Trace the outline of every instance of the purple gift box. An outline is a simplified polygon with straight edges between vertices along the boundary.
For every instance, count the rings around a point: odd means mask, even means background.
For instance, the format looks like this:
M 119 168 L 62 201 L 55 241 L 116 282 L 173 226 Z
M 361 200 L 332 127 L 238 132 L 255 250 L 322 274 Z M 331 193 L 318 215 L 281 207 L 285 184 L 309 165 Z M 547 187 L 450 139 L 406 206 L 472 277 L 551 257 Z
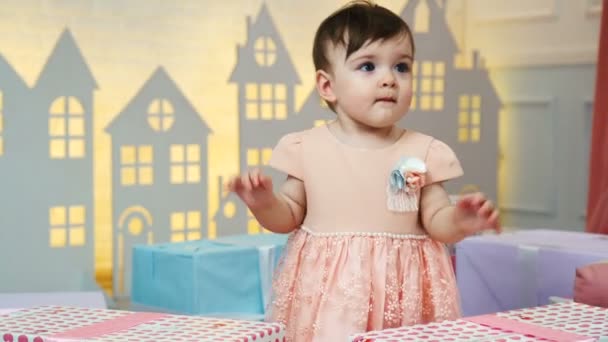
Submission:
M 546 230 L 523 230 L 494 235 L 484 235 L 467 238 L 456 245 L 456 275 L 461 297 L 463 316 L 472 316 L 549 304 L 552 296 L 567 298 L 572 298 L 576 268 L 595 262 L 608 260 L 608 236 L 581 232 Z

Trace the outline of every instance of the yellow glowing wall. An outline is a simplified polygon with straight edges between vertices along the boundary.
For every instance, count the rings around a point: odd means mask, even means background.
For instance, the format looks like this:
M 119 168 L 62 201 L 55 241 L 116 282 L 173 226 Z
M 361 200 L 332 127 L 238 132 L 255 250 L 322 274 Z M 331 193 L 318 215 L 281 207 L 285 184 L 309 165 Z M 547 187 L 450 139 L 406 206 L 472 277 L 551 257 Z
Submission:
M 237 122 L 238 116 L 237 87 L 227 81 L 237 61 L 236 47 L 245 42 L 247 30 L 246 17 L 253 20 L 265 3 L 302 83 L 296 87 L 295 109 L 298 109 L 314 86 L 314 71 L 311 59 L 311 47 L 315 29 L 324 17 L 346 2 L 335 0 L 305 2 L 280 0 L 254 1 L 245 0 L 213 1 L 89 0 L 71 1 L 25 0 L 4 0 L 0 12 L 0 52 L 30 87 L 35 83 L 48 56 L 61 33 L 67 28 L 73 36 L 98 85 L 94 98 L 93 116 L 95 256 L 98 279 L 105 284 L 109 281 L 112 267 L 112 183 L 121 181 L 111 178 L 111 142 L 105 128 L 135 95 L 157 67 L 162 66 L 213 131 L 209 141 L 209 167 L 205 175 L 209 183 L 208 204 L 209 230 L 209 237 L 214 238 L 212 216 L 218 209 L 218 176 L 227 177 L 237 172 L 239 163 Z M 175 216 L 171 228 L 176 231 L 175 240 L 186 239 L 188 225 L 184 223 L 189 214 L 183 217 Z M 406 5 L 407 0 L 376 1 L 399 14 Z M 251 164 L 264 163 L 268 158 L 268 151 L 252 151 Z M 419 102 L 421 107 L 433 105 L 439 109 L 444 108 L 442 95 L 431 103 Z M 420 22 L 417 30 L 428 31 L 429 22 Z M 434 82 L 434 89 L 443 94 L 443 79 L 441 84 Z M 443 63 L 432 69 L 443 76 Z M 459 42 L 464 37 L 455 33 L 454 38 Z M 467 59 L 457 56 L 462 66 Z
M 103 282 L 110 274 L 112 257 L 111 156 L 110 138 L 103 130 L 136 93 L 145 81 L 158 66 L 163 66 L 214 132 L 210 137 L 208 178 L 209 182 L 209 218 L 217 209 L 218 175 L 228 176 L 236 172 L 238 167 L 237 115 L 236 86 L 228 83 L 228 77 L 236 62 L 236 46 L 244 42 L 246 35 L 246 16 L 255 17 L 262 5 L 262 1 L 211 1 L 203 2 L 195 0 L 169 1 L 134 0 L 126 1 L 113 0 L 99 1 L 89 0 L 77 1 L 5 0 L 0 11 L 0 52 L 29 86 L 35 83 L 50 51 L 63 30 L 69 28 L 99 86 L 94 98 L 94 143 L 95 257 L 98 276 Z M 346 1 L 316 1 L 314 5 L 308 2 L 270 0 L 266 3 L 289 51 L 292 60 L 302 79 L 302 84 L 296 91 L 296 108 L 314 85 L 313 70 L 310 50 L 315 27 L 323 17 Z M 398 12 L 404 7 L 404 1 L 381 1 L 380 3 Z

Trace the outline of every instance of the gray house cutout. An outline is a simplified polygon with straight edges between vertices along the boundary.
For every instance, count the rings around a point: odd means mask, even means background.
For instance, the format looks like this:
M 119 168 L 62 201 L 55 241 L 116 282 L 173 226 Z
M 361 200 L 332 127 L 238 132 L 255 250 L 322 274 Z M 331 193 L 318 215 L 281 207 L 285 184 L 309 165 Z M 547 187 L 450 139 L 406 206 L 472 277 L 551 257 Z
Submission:
M 285 175 L 267 167 L 273 148 L 281 137 L 290 132 L 310 128 L 315 124 L 321 124 L 334 116 L 328 109 L 321 106 L 321 100 L 313 89 L 299 113 L 295 109 L 294 90 L 300 79 L 265 3 L 261 8 L 256 20 L 252 24 L 250 17 L 246 18 L 247 34 L 245 45 L 237 47 L 237 63 L 230 77 L 230 82 L 238 84 L 239 138 L 239 172 L 256 167 L 262 168 L 273 180 L 276 187 L 284 180 Z M 219 207 L 214 217 L 216 223 L 218 236 L 236 234 L 256 234 L 263 231 L 253 216 L 234 194 L 220 194 Z M 219 178 L 220 190 L 224 181 Z
M 130 294 L 132 245 L 197 240 L 207 236 L 208 208 L 207 198 L 208 140 L 211 130 L 162 67 L 157 69 L 126 107 L 106 128 L 112 139 L 113 241 L 114 245 L 113 266 L 113 288 L 115 298 L 126 297 Z
M 416 48 L 414 70 L 414 95 L 410 111 L 402 121 L 402 126 L 414 129 L 433 136 L 447 143 L 455 152 L 464 167 L 464 176 L 446 183 L 446 189 L 453 195 L 480 190 L 495 201 L 497 197 L 498 120 L 498 114 L 501 107 L 500 101 L 487 72 L 483 67 L 477 52 L 472 53 L 473 65 L 469 68 L 459 69 L 454 67 L 454 60 L 459 51 L 445 18 L 445 7 L 433 0 L 410 0 L 400 15 L 408 24 L 413 32 Z M 485 165 L 482 169 L 478 165 Z
M 62 33 L 32 89 L 29 89 L 4 58 L 0 58 L 0 184 L 1 190 L 0 195 L 0 270 L 15 270 L 14 263 L 18 257 L 20 271 L 5 275 L 0 285 L 0 291 L 75 291 L 95 288 L 94 267 L 94 229 L 92 136 L 93 132 L 93 93 L 97 88 L 96 82 L 70 31 L 66 29 Z

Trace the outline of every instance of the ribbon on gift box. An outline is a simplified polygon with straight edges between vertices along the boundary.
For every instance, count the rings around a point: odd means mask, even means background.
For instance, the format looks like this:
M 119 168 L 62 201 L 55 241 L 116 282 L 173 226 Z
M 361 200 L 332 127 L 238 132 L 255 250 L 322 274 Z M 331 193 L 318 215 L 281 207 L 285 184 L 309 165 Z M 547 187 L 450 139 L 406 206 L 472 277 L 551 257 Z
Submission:
M 517 258 L 521 272 L 519 287 L 520 308 L 534 307 L 543 304 L 544 298 L 538 298 L 539 283 L 538 283 L 540 274 L 538 267 L 538 261 L 541 250 L 564 250 L 564 246 L 546 243 L 535 243 L 533 244 L 522 244 L 518 246 Z
M 229 244 L 256 248 L 258 252 L 258 258 L 260 277 L 260 282 L 261 294 L 264 311 L 266 310 L 271 301 L 272 279 L 273 281 L 274 272 L 277 262 L 276 262 L 281 246 L 274 244 L 263 244 L 257 245 L 253 244 L 249 241 L 240 239 L 243 237 L 232 237 L 228 236 L 214 242 L 216 243 Z M 260 320 L 262 317 L 252 317 L 253 320 Z
M 102 313 L 100 320 L 87 321 L 88 315 L 96 315 L 96 311 L 89 311 L 78 308 L 64 311 L 64 307 L 53 306 L 36 308 L 29 310 L 20 310 L 2 317 L 10 322 L 9 329 L 20 331 L 16 333 L 11 332 L 0 334 L 0 339 L 6 341 L 57 342 L 70 342 L 94 340 L 113 341 L 130 339 L 134 335 L 138 335 L 137 340 L 149 340 L 155 337 L 161 338 L 168 333 L 173 336 L 183 334 L 179 340 L 185 338 L 192 339 L 192 332 L 196 330 L 213 340 L 224 335 L 230 335 L 234 341 L 249 341 L 253 340 L 264 342 L 282 340 L 284 327 L 277 323 L 258 323 L 219 318 L 206 319 L 188 316 L 146 312 L 122 312 L 117 316 L 109 315 Z M 38 323 L 61 324 L 52 328 L 53 332 L 40 329 L 37 325 L 31 326 L 27 320 L 22 324 L 22 318 L 28 316 Z M 69 311 L 73 314 L 64 314 Z M 81 322 L 87 323 L 82 326 Z
M 487 327 L 500 329 L 504 331 L 508 331 L 528 336 L 559 342 L 591 342 L 596 340 L 586 336 L 540 326 L 521 322 L 512 319 L 504 318 L 494 314 L 487 315 L 483 315 L 465 318 L 463 319 Z
M 260 273 L 261 286 L 262 298 L 264 305 L 264 309 L 266 309 L 270 303 L 271 297 L 272 282 L 276 261 L 278 247 L 274 245 L 267 245 L 265 246 L 258 246 Z
M 522 271 L 520 281 L 520 307 L 524 308 L 529 307 L 533 307 L 538 305 L 537 293 L 538 285 L 537 283 L 538 277 L 537 263 L 539 251 L 539 246 L 521 245 L 518 248 L 518 260 Z
M 154 313 L 139 312 L 135 313 L 132 313 L 126 316 L 119 317 L 83 327 L 71 329 L 65 332 L 52 335 L 50 341 L 55 342 L 77 339 L 87 339 L 126 330 L 141 324 L 146 323 L 166 317 L 168 317 L 168 315 L 160 313 Z

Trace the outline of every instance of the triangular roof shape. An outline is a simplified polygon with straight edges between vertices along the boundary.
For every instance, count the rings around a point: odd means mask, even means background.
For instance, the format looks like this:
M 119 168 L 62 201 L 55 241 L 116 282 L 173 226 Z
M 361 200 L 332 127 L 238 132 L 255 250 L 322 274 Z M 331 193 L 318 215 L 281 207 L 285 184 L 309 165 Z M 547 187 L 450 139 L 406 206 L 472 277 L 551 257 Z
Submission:
M 147 101 L 142 104 L 143 99 L 166 98 L 180 104 L 181 111 L 178 115 L 182 116 L 179 121 L 186 121 L 185 129 L 192 125 L 196 125 L 202 128 L 204 134 L 208 134 L 212 132 L 210 128 L 207 124 L 200 116 L 184 95 L 177 85 L 171 78 L 163 67 L 158 67 L 134 97 L 118 115 L 106 126 L 106 131 L 112 134 L 118 129 L 124 125 L 133 125 L 137 126 L 145 123 L 147 113 L 142 108 L 143 105 L 147 105 Z
M 257 81 L 298 84 L 300 83 L 300 79 L 290 58 L 287 50 L 270 14 L 267 5 L 263 3 L 256 20 L 253 24 L 249 25 L 249 16 L 247 19 L 247 41 L 245 45 L 237 47 L 237 62 L 229 78 L 229 82 L 242 82 Z M 270 66 L 259 66 L 255 60 L 255 44 L 258 37 L 268 37 L 272 39 L 275 46 L 276 58 L 276 62 Z
M 79 48 L 71 32 L 65 28 L 50 55 L 36 83 L 36 87 L 45 86 L 50 86 L 59 83 L 63 84 L 67 83 L 82 87 L 97 89 L 98 85 Z

